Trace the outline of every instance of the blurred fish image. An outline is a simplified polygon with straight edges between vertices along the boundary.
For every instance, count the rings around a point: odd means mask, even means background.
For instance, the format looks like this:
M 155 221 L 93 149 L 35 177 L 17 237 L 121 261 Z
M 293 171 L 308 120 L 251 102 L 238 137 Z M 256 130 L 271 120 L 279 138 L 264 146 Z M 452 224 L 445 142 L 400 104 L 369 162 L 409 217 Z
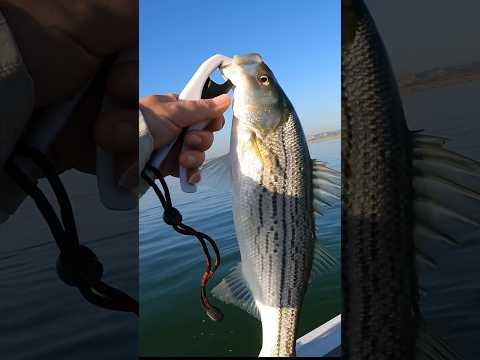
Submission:
M 436 268 L 435 259 L 429 253 L 429 243 L 443 242 L 452 246 L 460 246 L 460 238 L 480 225 L 480 212 L 470 212 L 471 205 L 480 201 L 480 163 L 446 149 L 446 139 L 430 135 L 422 131 L 412 131 L 408 129 L 397 86 L 386 51 L 375 24 L 363 1 L 359 0 L 342 1 L 342 253 L 342 290 L 343 296 L 342 327 L 342 352 L 346 359 L 459 359 L 444 341 L 432 335 L 427 323 L 423 318 L 419 303 L 422 290 L 418 282 L 419 268 Z

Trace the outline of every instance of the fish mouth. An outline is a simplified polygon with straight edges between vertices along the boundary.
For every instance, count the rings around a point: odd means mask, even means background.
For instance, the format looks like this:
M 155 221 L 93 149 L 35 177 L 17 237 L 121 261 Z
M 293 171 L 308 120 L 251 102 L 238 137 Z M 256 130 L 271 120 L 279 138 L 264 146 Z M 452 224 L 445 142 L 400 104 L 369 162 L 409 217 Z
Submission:
M 234 64 L 240 65 L 255 64 L 259 64 L 263 63 L 263 60 L 260 54 L 256 53 L 248 53 L 250 54 L 239 55 L 235 55 L 232 60 Z
M 250 54 L 239 55 L 235 55 L 232 59 L 224 60 L 219 67 L 220 72 L 225 79 L 232 80 L 232 74 L 239 71 L 238 67 L 239 68 L 248 65 L 262 64 L 263 60 L 260 54 L 256 53 L 248 53 Z
M 233 64 L 238 65 L 256 64 L 260 64 L 264 62 L 260 54 L 256 53 L 248 53 L 250 54 L 240 55 L 234 55 L 234 57 L 227 60 L 224 60 L 220 66 L 218 67 L 221 69 L 226 68 Z

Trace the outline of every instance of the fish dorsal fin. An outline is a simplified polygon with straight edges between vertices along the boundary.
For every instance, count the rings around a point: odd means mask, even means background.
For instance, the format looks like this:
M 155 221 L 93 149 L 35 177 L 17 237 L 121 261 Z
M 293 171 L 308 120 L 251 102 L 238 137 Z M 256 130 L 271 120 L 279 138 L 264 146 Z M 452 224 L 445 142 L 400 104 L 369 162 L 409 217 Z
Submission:
M 462 357 L 453 351 L 442 339 L 431 334 L 424 324 L 421 324 L 418 330 L 417 334 L 418 334 L 416 342 L 416 360 L 462 360 Z
M 340 173 L 337 171 L 327 167 L 325 163 L 318 160 L 312 160 L 312 177 L 313 199 L 313 207 L 315 212 L 322 215 L 322 210 L 326 207 L 332 207 L 338 203 L 340 199 L 340 193 L 341 189 L 340 180 Z
M 337 259 L 332 255 L 329 252 L 317 238 L 314 243 L 314 248 L 312 264 L 312 268 L 309 280 L 310 285 L 316 277 L 332 272 L 336 269 L 338 269 L 339 263 Z
M 480 163 L 449 150 L 445 146 L 448 139 L 414 133 L 412 137 L 412 168 L 413 172 L 412 183 L 414 195 L 414 217 L 413 238 L 415 243 L 417 268 L 420 275 L 425 271 L 444 271 L 438 255 L 462 246 L 464 241 L 480 228 L 480 214 L 477 210 L 480 204 Z M 456 359 L 456 357 L 449 357 L 441 352 L 441 346 L 427 333 L 423 332 L 423 345 L 418 349 L 422 351 L 422 356 L 417 359 Z M 419 276 L 419 284 L 422 292 L 422 296 L 426 296 L 429 289 L 428 277 Z
M 324 162 L 312 159 L 312 177 L 313 199 L 313 208 L 316 213 L 322 215 L 324 209 L 333 207 L 338 205 L 340 201 L 341 183 L 340 173 L 337 171 L 328 167 Z M 311 274 L 309 280 L 309 285 L 317 277 L 331 272 L 338 268 L 338 260 L 333 256 L 329 252 L 317 238 L 314 243 L 312 266 Z
M 232 304 L 237 306 L 259 320 L 260 320 L 260 315 L 254 299 L 246 281 L 245 280 L 241 268 L 241 263 L 239 263 L 221 282 L 212 289 L 212 294 L 217 298 L 227 304 Z
M 447 141 L 445 138 L 423 135 L 414 132 L 412 136 L 413 148 L 413 160 L 412 164 L 413 174 L 412 182 L 414 194 L 414 213 L 415 217 L 414 236 L 416 247 L 424 253 L 420 256 L 424 259 L 429 257 L 428 251 L 433 245 L 441 243 L 451 246 L 461 245 L 463 238 L 480 228 L 480 213 L 478 209 L 480 202 L 480 163 L 449 150 L 445 146 Z
M 225 155 L 206 161 L 204 165 L 200 168 L 201 174 L 201 180 L 199 185 L 208 187 L 216 190 L 225 192 L 231 190 L 232 177 L 232 173 L 230 152 Z

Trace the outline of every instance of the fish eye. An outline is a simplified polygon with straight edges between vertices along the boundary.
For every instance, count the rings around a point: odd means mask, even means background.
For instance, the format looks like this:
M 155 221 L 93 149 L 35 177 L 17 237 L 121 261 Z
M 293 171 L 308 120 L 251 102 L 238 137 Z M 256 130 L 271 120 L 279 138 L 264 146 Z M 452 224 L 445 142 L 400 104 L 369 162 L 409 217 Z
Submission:
M 266 75 L 260 75 L 258 78 L 259 82 L 263 85 L 269 85 L 270 81 L 269 77 Z

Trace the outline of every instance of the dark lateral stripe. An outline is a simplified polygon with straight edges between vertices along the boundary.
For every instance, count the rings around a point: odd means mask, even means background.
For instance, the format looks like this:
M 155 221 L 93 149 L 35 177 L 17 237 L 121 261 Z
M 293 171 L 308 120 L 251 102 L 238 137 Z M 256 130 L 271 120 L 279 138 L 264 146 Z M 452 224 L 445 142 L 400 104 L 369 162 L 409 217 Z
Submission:
M 284 293 L 283 291 L 285 282 L 285 274 L 288 270 L 284 267 L 286 267 L 286 247 L 287 235 L 286 212 L 286 194 L 287 192 L 286 185 L 288 181 L 287 175 L 288 163 L 287 152 L 285 144 L 284 134 L 285 128 L 281 130 L 281 142 L 283 150 L 284 159 L 283 176 L 283 190 L 281 198 L 282 204 L 282 224 L 283 230 L 282 253 L 281 275 L 280 296 L 280 304 L 283 305 Z
M 260 227 L 263 227 L 263 211 L 262 207 L 263 193 L 260 193 L 258 197 L 259 201 L 258 200 L 259 214 Z M 263 187 L 263 175 L 262 173 L 260 180 L 260 183 Z

